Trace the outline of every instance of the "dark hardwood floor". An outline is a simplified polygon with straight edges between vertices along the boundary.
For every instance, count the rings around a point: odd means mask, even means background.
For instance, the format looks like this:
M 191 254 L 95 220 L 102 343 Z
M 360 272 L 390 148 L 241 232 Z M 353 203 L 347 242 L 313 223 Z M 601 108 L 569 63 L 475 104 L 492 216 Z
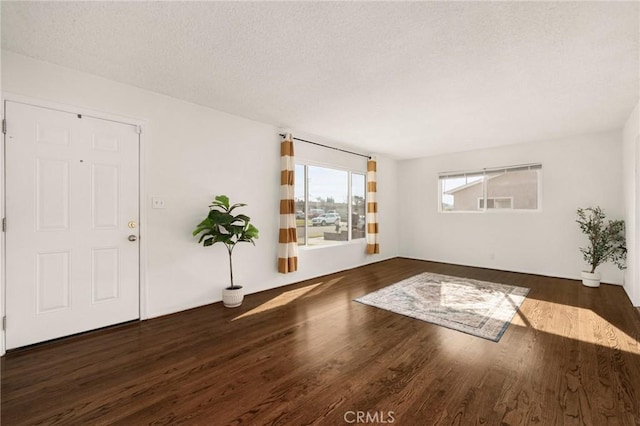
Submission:
M 536 425 L 640 425 L 640 317 L 621 287 L 605 285 L 597 289 L 585 288 L 577 281 L 403 259 L 395 259 L 248 296 L 241 308 L 227 309 L 215 304 L 164 317 L 102 330 L 7 354 L 1 361 L 1 419 L 3 425 L 40 424 L 86 425 L 101 424 L 140 425 L 144 424 L 259 425 L 347 424 L 345 419 L 355 424 L 357 412 L 363 412 L 361 419 L 405 425 Z M 353 302 L 355 298 L 423 271 L 531 287 L 531 292 L 501 340 L 497 343 Z

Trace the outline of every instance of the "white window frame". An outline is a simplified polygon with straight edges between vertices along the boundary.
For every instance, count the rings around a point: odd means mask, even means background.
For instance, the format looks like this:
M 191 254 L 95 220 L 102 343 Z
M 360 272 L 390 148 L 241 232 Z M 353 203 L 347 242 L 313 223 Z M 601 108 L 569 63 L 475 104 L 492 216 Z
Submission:
M 304 244 L 298 244 L 298 247 L 304 249 L 314 249 L 339 246 L 349 244 L 366 241 L 366 207 L 367 203 L 366 178 L 366 170 L 351 169 L 318 162 L 303 160 L 295 160 L 294 171 L 296 166 L 304 166 L 304 203 L 305 221 Z M 308 166 L 317 167 L 340 171 L 347 172 L 347 183 L 348 187 L 347 196 L 347 241 L 337 241 L 332 244 L 322 245 L 324 244 L 314 245 L 308 245 L 308 214 L 309 210 L 308 206 L 309 194 Z M 362 175 L 364 178 L 364 194 L 365 216 L 364 237 L 353 239 L 352 224 L 352 203 L 353 199 L 352 176 L 354 174 Z
M 542 163 L 526 164 L 502 167 L 486 168 L 479 170 L 460 171 L 439 173 L 437 182 L 438 188 L 438 212 L 446 214 L 462 214 L 495 213 L 538 213 L 542 211 L 542 183 L 543 179 L 542 170 Z M 537 171 L 537 209 L 519 209 L 513 208 L 513 197 L 487 197 L 487 182 L 491 174 L 519 171 L 524 171 L 527 170 L 533 170 Z M 483 179 L 481 180 L 483 197 L 479 197 L 478 200 L 497 199 L 502 199 L 511 198 L 511 208 L 486 208 L 486 201 L 485 208 L 480 208 L 480 201 L 477 202 L 478 210 L 445 210 L 442 208 L 443 202 L 442 198 L 443 192 L 443 180 L 448 178 L 474 176 L 483 175 Z

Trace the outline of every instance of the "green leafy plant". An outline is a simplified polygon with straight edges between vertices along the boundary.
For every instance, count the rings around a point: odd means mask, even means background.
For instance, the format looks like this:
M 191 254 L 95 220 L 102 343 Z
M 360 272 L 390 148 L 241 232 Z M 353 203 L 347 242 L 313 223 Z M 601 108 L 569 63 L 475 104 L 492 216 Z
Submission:
M 589 243 L 588 247 L 580 249 L 584 259 L 591 267 L 591 273 L 594 273 L 597 267 L 602 264 L 610 261 L 614 263 L 621 269 L 625 269 L 625 264 L 627 251 L 625 237 L 625 226 L 623 220 L 610 220 L 606 221 L 606 215 L 600 207 L 590 208 L 578 208 L 577 213 L 578 218 L 576 221 L 579 225 L 582 232 L 587 236 Z
M 212 246 L 217 243 L 221 243 L 225 245 L 229 256 L 230 278 L 231 284 L 230 289 L 236 289 L 241 287 L 234 285 L 233 274 L 232 257 L 233 251 L 238 243 L 245 242 L 251 243 L 255 245 L 255 239 L 258 239 L 258 229 L 250 223 L 250 217 L 243 214 L 232 215 L 232 212 L 237 208 L 246 206 L 246 204 L 240 203 L 230 205 L 229 198 L 225 195 L 220 195 L 215 197 L 214 201 L 209 206 L 209 212 L 206 218 L 198 224 L 196 229 L 192 232 L 193 236 L 201 235 L 198 242 L 203 244 L 204 247 Z

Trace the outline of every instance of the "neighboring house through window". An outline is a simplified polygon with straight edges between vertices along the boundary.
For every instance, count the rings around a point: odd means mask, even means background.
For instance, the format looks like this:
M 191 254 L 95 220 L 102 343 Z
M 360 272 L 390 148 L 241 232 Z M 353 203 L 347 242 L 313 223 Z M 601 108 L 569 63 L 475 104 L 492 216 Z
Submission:
M 513 209 L 513 197 L 487 197 L 487 209 Z M 484 198 L 478 198 L 478 210 L 484 209 Z
M 466 172 L 446 173 L 441 173 L 439 177 L 440 189 L 440 212 L 482 212 L 490 210 L 540 210 L 540 188 L 541 164 L 531 164 L 533 165 L 514 166 Z

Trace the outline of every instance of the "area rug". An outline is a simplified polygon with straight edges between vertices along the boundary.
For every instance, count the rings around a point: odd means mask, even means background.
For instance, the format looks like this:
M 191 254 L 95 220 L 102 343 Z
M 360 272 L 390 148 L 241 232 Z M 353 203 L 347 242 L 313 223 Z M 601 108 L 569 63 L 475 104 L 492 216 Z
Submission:
M 356 299 L 355 301 L 403 315 L 421 320 L 490 340 L 498 342 L 509 325 L 511 320 L 529 292 L 528 288 L 430 273 L 422 273 Z

